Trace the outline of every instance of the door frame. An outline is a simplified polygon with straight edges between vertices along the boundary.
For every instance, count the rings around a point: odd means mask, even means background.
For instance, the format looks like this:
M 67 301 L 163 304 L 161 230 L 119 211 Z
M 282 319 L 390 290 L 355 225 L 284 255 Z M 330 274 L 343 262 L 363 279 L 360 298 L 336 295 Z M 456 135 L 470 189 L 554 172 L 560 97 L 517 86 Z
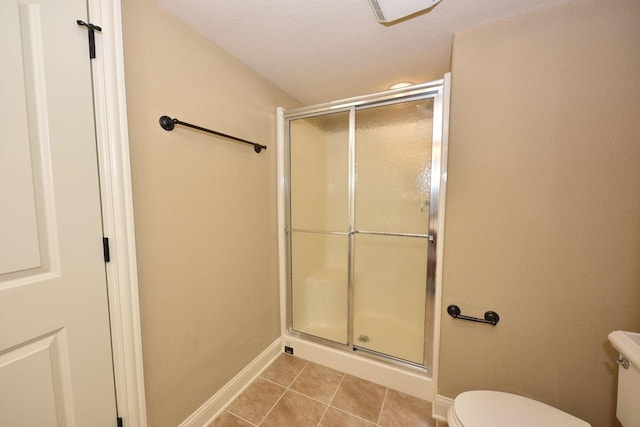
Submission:
M 121 0 L 88 0 L 88 12 L 91 23 L 101 26 L 103 30 L 96 38 L 96 58 L 91 60 L 99 172 L 102 209 L 103 233 L 110 240 L 110 261 L 106 264 L 116 401 L 119 415 L 127 427 L 147 427 L 138 287 L 132 191 L 126 103 L 121 8 Z

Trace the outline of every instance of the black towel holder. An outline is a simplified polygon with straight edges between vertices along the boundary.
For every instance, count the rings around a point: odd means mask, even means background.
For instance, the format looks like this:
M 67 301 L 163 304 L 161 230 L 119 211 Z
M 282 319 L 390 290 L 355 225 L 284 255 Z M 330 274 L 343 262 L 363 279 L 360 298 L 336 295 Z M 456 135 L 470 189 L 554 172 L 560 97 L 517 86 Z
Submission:
M 267 149 L 267 146 L 259 144 L 240 138 L 216 131 L 205 128 L 200 126 L 181 121 L 176 118 L 172 118 L 168 116 L 162 115 L 159 120 L 160 126 L 167 131 L 173 130 L 176 124 L 184 126 L 233 140 L 239 142 L 247 144 L 252 145 L 256 153 L 260 153 L 262 149 Z
M 454 318 L 464 320 L 476 322 L 481 323 L 489 324 L 493 326 L 496 326 L 500 319 L 499 315 L 493 311 L 487 311 L 484 315 L 484 319 L 463 315 L 461 313 L 461 309 L 456 305 L 449 305 L 447 308 L 447 313 Z

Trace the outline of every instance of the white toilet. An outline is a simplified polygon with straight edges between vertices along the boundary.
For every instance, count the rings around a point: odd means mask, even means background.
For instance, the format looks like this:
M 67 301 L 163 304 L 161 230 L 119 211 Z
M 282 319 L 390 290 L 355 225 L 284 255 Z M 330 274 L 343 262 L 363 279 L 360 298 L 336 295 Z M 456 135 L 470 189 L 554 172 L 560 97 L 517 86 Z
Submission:
M 495 391 L 477 390 L 460 393 L 456 398 L 448 413 L 448 423 L 450 427 L 581 427 L 591 427 L 588 423 L 558 409 L 538 401 L 514 394 Z
M 477 390 L 465 392 L 457 396 L 449 410 L 447 418 L 450 427 L 590 427 L 588 423 L 560 410 L 540 402 L 518 395 L 494 391 Z M 609 339 L 612 344 L 619 352 L 620 356 L 617 361 L 620 366 L 619 370 L 617 400 L 617 416 L 624 427 L 640 427 L 640 406 L 637 402 L 640 394 L 640 333 L 636 333 L 621 331 L 614 331 L 609 335 Z
M 609 334 L 609 340 L 613 346 L 619 353 L 619 357 L 616 362 L 619 364 L 618 373 L 617 403 L 616 414 L 618 419 L 624 427 L 640 427 L 640 405 L 638 405 L 638 396 L 640 396 L 640 333 L 629 332 L 625 331 L 615 331 Z

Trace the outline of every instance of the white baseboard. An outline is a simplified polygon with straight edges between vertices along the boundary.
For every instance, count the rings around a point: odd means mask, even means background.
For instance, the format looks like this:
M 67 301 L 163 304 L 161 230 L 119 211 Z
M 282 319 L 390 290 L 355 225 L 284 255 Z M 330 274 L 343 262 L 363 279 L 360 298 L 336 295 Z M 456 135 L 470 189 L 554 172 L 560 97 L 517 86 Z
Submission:
M 447 422 L 447 414 L 449 409 L 453 404 L 453 399 L 440 395 L 436 395 L 433 404 L 433 418 L 437 420 Z
M 181 427 L 206 427 L 220 413 L 255 379 L 259 376 L 266 367 L 283 352 L 282 341 L 279 337 L 268 347 L 216 393 L 206 402 L 178 426 Z

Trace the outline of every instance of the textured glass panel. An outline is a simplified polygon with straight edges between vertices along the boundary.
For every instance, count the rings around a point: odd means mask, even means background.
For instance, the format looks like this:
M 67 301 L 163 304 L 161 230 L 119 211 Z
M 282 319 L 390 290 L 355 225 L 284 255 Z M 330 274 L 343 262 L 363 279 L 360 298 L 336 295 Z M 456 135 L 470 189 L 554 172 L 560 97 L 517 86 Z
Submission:
M 291 165 L 291 225 L 293 229 L 336 231 L 348 231 L 348 144 L 349 112 L 342 112 L 309 118 L 291 120 L 290 125 Z
M 429 218 L 429 200 L 430 194 L 433 98 L 359 110 L 356 111 L 356 181 L 355 204 L 355 228 L 361 230 L 427 234 Z
M 345 344 L 347 340 L 348 325 L 347 321 L 348 311 L 348 236 L 311 233 L 292 232 L 292 295 L 293 329 L 298 331 Z
M 354 269 L 354 339 L 357 346 L 365 348 L 413 362 L 422 364 L 424 353 L 424 338 L 427 250 L 428 240 L 423 238 L 365 235 L 356 235 Z

